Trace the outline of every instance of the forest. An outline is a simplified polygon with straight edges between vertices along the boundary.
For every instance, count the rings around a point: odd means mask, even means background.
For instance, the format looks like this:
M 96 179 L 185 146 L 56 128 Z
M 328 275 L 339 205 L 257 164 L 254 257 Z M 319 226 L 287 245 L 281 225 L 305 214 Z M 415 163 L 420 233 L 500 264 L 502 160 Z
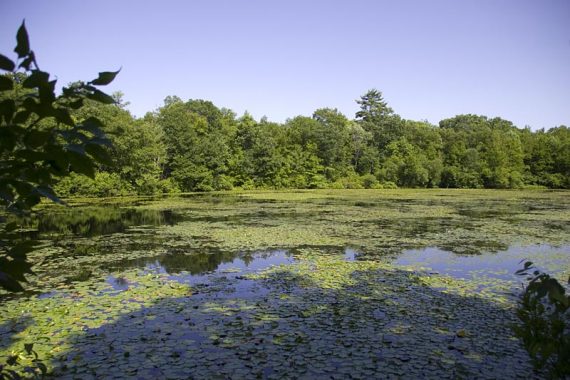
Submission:
M 183 100 L 176 96 L 167 96 L 162 107 L 137 119 L 128 110 L 121 91 L 112 95 L 114 102 L 85 99 L 83 106 L 72 113 L 76 120 L 95 117 L 102 122 L 104 133 L 112 142 L 105 148 L 112 162 L 97 166 L 92 179 L 74 172 L 54 188 L 59 196 L 114 196 L 240 189 L 397 188 L 481 188 L 507 189 L 528 188 L 570 188 L 570 131 L 566 125 L 533 131 L 528 127 L 521 129 L 508 120 L 477 115 L 460 115 L 440 121 L 438 126 L 425 121 L 405 120 L 390 107 L 379 90 L 371 89 L 357 100 L 360 109 L 352 120 L 334 108 L 319 108 L 310 116 L 297 116 L 287 119 L 285 123 L 275 123 L 264 117 L 257 121 L 248 113 L 238 117 L 231 109 L 217 107 L 210 101 L 198 99 Z M 8 74 L 15 87 L 10 91 L 4 91 L 2 97 L 9 98 L 22 89 L 27 74 Z
M 113 94 L 116 104 L 103 104 L 90 100 L 74 116 L 79 119 L 94 115 L 104 123 L 106 135 L 112 140 L 112 148 L 108 148 L 113 165 L 98 165 L 93 179 L 74 173 L 57 184 L 56 191 L 60 196 L 112 196 L 241 189 L 334 188 L 485 188 L 506 189 L 529 188 L 570 188 L 570 130 L 565 126 L 534 131 L 527 127 L 521 130 L 507 120 L 476 115 L 460 115 L 440 121 L 438 126 L 425 121 L 406 120 L 390 108 L 380 91 L 372 89 L 357 100 L 360 109 L 352 119 L 333 108 L 319 108 L 310 116 L 292 116 L 284 124 L 272 122 L 265 117 L 258 121 L 247 113 L 239 117 L 232 110 L 214 105 L 211 101 L 196 99 L 185 101 L 176 96 L 166 97 L 163 106 L 141 118 L 134 118 L 120 92 Z

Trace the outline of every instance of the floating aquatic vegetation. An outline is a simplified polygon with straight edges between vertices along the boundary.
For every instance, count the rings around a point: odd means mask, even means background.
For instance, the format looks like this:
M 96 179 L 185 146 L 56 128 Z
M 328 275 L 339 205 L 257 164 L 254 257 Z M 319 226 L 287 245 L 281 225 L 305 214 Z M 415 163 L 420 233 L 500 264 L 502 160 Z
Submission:
M 101 234 L 87 233 L 80 227 L 37 236 L 43 247 L 30 256 L 39 264 L 28 288 L 36 293 L 3 298 L 0 307 L 0 364 L 30 341 L 50 373 L 59 378 L 119 377 L 158 378 L 305 378 L 334 377 L 506 378 L 535 376 L 527 353 L 509 328 L 515 322 L 513 286 L 509 273 L 492 263 L 513 260 L 518 255 L 534 254 L 533 261 L 547 268 L 570 268 L 570 200 L 564 192 L 447 191 L 339 191 L 320 191 L 227 193 L 173 198 L 101 202 L 96 206 L 114 208 L 109 214 L 121 228 Z M 428 261 L 394 262 L 405 249 L 417 249 L 406 254 L 421 258 L 421 248 L 444 247 L 448 252 L 438 268 Z M 78 220 L 85 207 L 94 207 L 89 201 L 65 210 L 67 220 Z M 488 266 L 463 269 L 461 262 L 485 262 Z M 131 210 L 139 215 L 160 215 L 159 219 L 134 217 Z M 481 256 L 461 256 L 451 252 L 476 254 Z M 50 216 L 50 206 L 41 211 Z M 31 220 L 30 228 L 41 225 Z

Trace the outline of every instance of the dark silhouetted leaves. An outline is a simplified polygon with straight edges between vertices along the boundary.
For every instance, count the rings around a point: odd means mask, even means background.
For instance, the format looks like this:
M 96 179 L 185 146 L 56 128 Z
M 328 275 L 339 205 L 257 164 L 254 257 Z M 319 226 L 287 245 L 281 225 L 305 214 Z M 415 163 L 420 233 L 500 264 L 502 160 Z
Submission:
M 24 138 L 25 143 L 31 148 L 35 148 L 39 147 L 49 141 L 51 134 L 49 131 L 35 130 L 31 130 Z
M 68 151 L 68 156 L 71 167 L 74 172 L 85 175 L 91 178 L 95 178 L 95 168 L 90 158 L 85 155 L 80 153 L 76 151 Z
M 27 30 L 26 31 L 25 25 L 25 21 L 23 21 L 20 27 L 17 32 L 16 38 L 17 40 L 17 45 L 14 50 L 18 55 L 19 58 L 22 58 L 26 56 L 30 53 L 30 48 Z
M 5 76 L 0 76 L 0 91 L 12 90 L 13 88 L 13 81 L 9 78 Z
M 90 82 L 93 85 L 106 85 L 112 82 L 120 71 L 119 69 L 118 71 L 114 72 L 100 72 L 98 78 Z
M 0 69 L 2 69 L 8 71 L 12 71 L 15 69 L 15 65 L 14 62 L 5 56 L 1 54 L 0 55 Z
M 19 66 L 20 68 L 24 68 L 26 70 L 30 70 L 30 68 L 33 62 L 35 65 L 35 56 L 34 52 L 30 52 L 26 58 L 21 62 Z
M 86 149 L 87 154 L 88 153 L 100 163 L 109 166 L 113 164 L 112 158 L 111 157 L 107 151 L 100 145 L 96 144 L 88 144 L 85 149 Z
M 87 131 L 98 137 L 104 137 L 104 133 L 102 129 L 103 125 L 100 120 L 94 117 L 89 117 L 88 119 L 84 120 L 81 126 L 82 129 Z
M 515 273 L 521 275 L 528 275 L 528 271 L 533 270 L 533 274 L 522 296 L 517 314 L 522 324 L 514 327 L 515 332 L 523 342 L 533 360 L 535 367 L 539 369 L 546 368 L 552 378 L 566 378 L 570 373 L 570 333 L 568 329 L 570 319 L 567 312 L 570 307 L 570 296 L 566 295 L 566 289 L 553 277 L 534 268 L 534 264 L 528 260 L 521 269 Z
M 44 186 L 39 186 L 36 190 L 40 195 L 47 198 L 56 203 L 63 203 L 60 198 L 56 196 L 52 189 Z
M 46 86 L 49 84 L 49 73 L 37 70 L 34 70 L 31 75 L 26 78 L 22 84 L 24 88 L 33 88 L 37 87 Z
M 99 90 L 95 89 L 92 93 L 87 95 L 88 98 L 95 101 L 105 104 L 114 104 L 115 100 L 110 96 Z
M 10 120 L 11 120 L 15 112 L 15 104 L 14 100 L 10 99 L 6 99 L 1 102 L 0 103 L 0 125 L 2 122 L 2 118 L 4 123 L 6 123 Z
M 50 73 L 39 70 L 34 53 L 30 49 L 25 23 L 23 21 L 16 35 L 17 45 L 14 50 L 22 60 L 19 66 L 27 72 L 10 73 L 0 76 L 0 91 L 14 90 L 16 86 L 19 90 L 4 97 L 0 103 L 0 188 L 0 204 L 8 211 L 23 215 L 28 214 L 44 197 L 56 203 L 63 203 L 55 193 L 53 187 L 62 178 L 73 172 L 94 178 L 96 161 L 110 166 L 112 162 L 103 146 L 110 146 L 110 141 L 105 137 L 102 124 L 96 119 L 88 118 L 83 125 L 76 125 L 72 114 L 82 107 L 86 98 L 106 104 L 114 103 L 113 98 L 92 86 L 110 83 L 119 72 L 100 72 L 98 78 L 89 84 L 78 82 L 65 89 L 60 97 L 55 95 L 56 81 L 50 79 Z M 22 291 L 19 281 L 25 281 L 24 273 L 32 273 L 31 265 L 27 260 L 27 254 L 35 248 L 35 243 L 20 241 L 14 227 L 4 225 L 0 235 L 0 286 L 10 291 Z M 12 72 L 15 68 L 15 63 L 5 56 L 0 54 L 0 69 Z

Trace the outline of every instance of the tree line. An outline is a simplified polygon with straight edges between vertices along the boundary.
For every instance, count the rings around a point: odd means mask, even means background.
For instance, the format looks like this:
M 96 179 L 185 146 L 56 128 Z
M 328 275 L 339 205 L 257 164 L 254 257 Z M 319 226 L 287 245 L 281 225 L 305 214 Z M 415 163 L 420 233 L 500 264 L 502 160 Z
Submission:
M 126 109 L 121 93 L 114 94 L 116 103 L 112 105 L 88 101 L 76 117 L 96 116 L 105 126 L 105 132 L 112 142 L 109 153 L 114 163 L 107 165 L 99 164 L 93 179 L 77 174 L 64 178 L 56 187 L 58 194 L 65 196 L 111 196 L 133 194 L 147 195 L 160 193 L 244 189 L 335 188 L 388 188 L 403 187 L 426 188 L 570 188 L 570 130 L 565 125 L 546 130 L 519 129 L 507 120 L 474 115 L 460 115 L 440 121 L 439 125 L 403 119 L 390 108 L 379 91 L 371 90 L 357 100 L 360 109 L 352 120 L 333 108 L 317 109 L 312 116 L 296 116 L 283 123 L 270 122 L 265 117 L 258 121 L 247 113 L 239 117 L 230 109 L 218 107 L 206 100 L 182 100 L 175 96 L 166 97 L 163 107 L 140 118 L 134 118 Z

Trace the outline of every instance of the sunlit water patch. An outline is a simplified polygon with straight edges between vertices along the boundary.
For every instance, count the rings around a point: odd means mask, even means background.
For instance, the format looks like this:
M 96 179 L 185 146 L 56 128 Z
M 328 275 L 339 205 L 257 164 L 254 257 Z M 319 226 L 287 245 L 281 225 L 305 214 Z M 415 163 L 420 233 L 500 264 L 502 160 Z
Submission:
M 524 279 L 514 273 L 523 266 L 522 262 L 526 260 L 533 261 L 538 269 L 557 276 L 567 275 L 570 268 L 570 246 L 566 245 L 558 247 L 546 245 L 533 245 L 531 246 L 514 246 L 504 251 L 493 253 L 485 252 L 478 255 L 460 255 L 434 247 L 417 250 L 405 250 L 393 263 L 398 266 L 429 271 L 434 274 L 447 275 L 458 279 L 469 280 L 491 279 L 510 282 L 516 285 L 520 284 Z
M 354 249 L 350 248 L 346 248 L 344 252 L 343 258 L 347 261 L 355 261 L 359 256 L 359 252 L 358 252 Z

